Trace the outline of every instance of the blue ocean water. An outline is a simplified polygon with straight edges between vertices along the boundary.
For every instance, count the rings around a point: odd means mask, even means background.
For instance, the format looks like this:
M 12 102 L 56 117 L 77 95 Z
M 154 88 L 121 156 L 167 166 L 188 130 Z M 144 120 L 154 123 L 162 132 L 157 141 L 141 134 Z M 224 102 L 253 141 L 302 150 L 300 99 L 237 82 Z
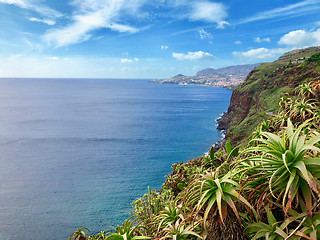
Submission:
M 66 239 L 79 226 L 86 226 L 94 233 L 121 224 L 131 210 L 131 202 L 147 192 L 147 186 L 160 189 L 165 175 L 171 172 L 171 164 L 198 157 L 208 150 L 211 145 L 221 138 L 214 121 L 229 105 L 231 91 L 221 88 L 193 86 L 162 85 L 143 80 L 78 79 L 0 79 L 0 240 L 25 239 L 41 240 L 50 239 Z

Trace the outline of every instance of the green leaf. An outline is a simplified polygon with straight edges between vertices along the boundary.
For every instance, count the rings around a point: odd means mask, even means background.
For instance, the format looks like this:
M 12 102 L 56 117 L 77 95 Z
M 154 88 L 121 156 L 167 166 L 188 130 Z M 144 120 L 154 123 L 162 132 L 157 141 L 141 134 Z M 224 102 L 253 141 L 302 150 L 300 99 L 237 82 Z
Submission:
M 227 153 L 230 154 L 232 149 L 231 147 L 231 143 L 228 141 L 226 141 L 225 146 Z
M 232 149 L 230 153 L 229 154 L 228 159 L 227 157 L 227 162 L 230 162 L 231 158 L 232 158 L 236 157 L 239 153 L 239 147 L 235 147 L 237 148 Z
M 214 147 L 211 147 L 210 150 L 209 154 L 212 161 L 213 159 L 214 161 L 215 156 L 215 152 Z
M 312 197 L 310 189 L 306 181 L 305 181 L 301 179 L 300 185 L 303 193 L 303 198 L 304 196 L 306 206 L 309 214 L 311 215 L 312 211 Z
M 292 166 L 298 169 L 299 171 L 299 172 L 303 178 L 308 184 L 312 189 L 316 189 L 317 187 L 316 183 L 313 180 L 312 182 L 313 178 L 312 180 L 309 175 L 305 165 L 303 161 L 300 161 L 296 163 Z

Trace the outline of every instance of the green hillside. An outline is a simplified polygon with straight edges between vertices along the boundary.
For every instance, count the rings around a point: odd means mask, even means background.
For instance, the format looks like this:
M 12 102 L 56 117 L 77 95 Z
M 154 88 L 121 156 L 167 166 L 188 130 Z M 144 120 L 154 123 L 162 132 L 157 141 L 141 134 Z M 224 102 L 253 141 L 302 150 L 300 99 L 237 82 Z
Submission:
M 278 112 L 279 106 L 279 99 L 285 93 L 289 93 L 300 84 L 320 80 L 320 71 L 319 62 L 312 60 L 311 56 L 319 56 L 320 51 L 320 47 L 314 47 L 299 50 L 295 50 L 285 54 L 273 63 L 264 63 L 257 67 L 249 74 L 247 78 L 233 93 L 228 111 L 221 120 L 219 126 L 220 129 L 228 129 L 227 134 L 227 139 L 233 143 L 238 144 L 249 137 L 255 127 L 262 121 L 269 118 Z

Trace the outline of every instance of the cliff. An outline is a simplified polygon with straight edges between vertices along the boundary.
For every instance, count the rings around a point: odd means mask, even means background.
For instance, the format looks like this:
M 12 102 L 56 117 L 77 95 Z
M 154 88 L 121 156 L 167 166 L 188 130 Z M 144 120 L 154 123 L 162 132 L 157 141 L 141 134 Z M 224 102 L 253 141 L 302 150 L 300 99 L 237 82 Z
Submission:
M 226 137 L 231 143 L 238 144 L 244 141 L 252 132 L 255 127 L 263 120 L 268 118 L 277 112 L 278 106 L 278 99 L 285 93 L 291 91 L 306 80 L 320 80 L 320 69 L 315 61 L 310 61 L 310 57 L 315 54 L 320 53 L 320 47 L 312 47 L 310 48 L 296 50 L 286 53 L 277 60 L 271 63 L 264 63 L 252 70 L 243 83 L 236 88 L 233 92 L 227 113 L 220 119 L 218 129 L 222 130 L 226 130 Z

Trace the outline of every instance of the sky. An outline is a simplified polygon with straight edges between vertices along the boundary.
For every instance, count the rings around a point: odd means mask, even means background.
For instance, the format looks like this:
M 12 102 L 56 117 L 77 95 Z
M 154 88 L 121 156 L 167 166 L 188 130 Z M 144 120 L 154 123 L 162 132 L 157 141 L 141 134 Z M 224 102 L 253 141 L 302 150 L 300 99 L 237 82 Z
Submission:
M 177 74 L 194 75 L 198 71 L 209 67 L 216 68 L 235 65 L 273 61 L 284 53 L 294 49 L 320 45 L 320 0 L 226 0 L 222 1 L 200 0 L 0 0 L 0 77 L 63 78 L 140 78 L 155 79 L 172 77 Z

